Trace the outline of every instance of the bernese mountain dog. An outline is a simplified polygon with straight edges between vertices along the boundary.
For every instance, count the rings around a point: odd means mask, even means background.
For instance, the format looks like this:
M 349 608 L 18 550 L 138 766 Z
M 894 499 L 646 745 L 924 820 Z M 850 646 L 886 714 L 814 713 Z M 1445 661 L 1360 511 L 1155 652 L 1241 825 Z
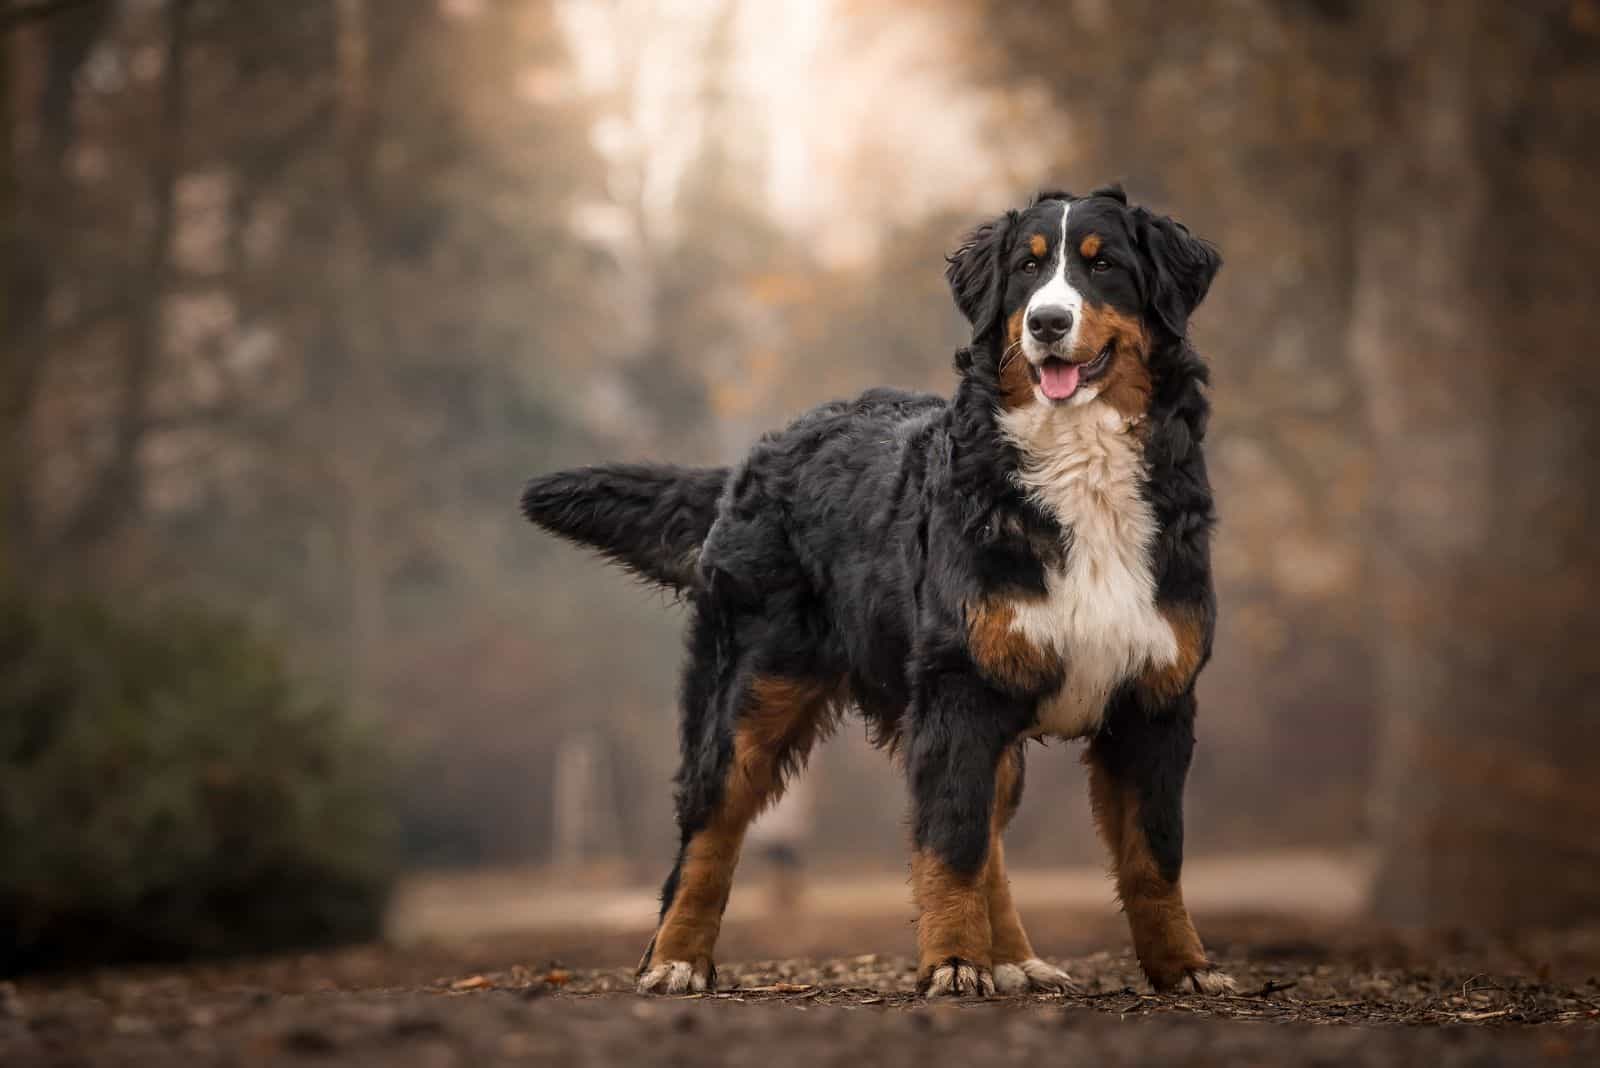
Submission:
M 675 781 L 680 850 L 662 890 L 659 923 L 637 971 L 640 992 L 678 993 L 714 987 L 713 953 L 745 830 L 847 708 L 856 710 L 903 764 L 909 780 L 920 990 L 933 996 L 1070 990 L 1072 979 L 1037 957 L 1010 897 L 1001 837 L 1022 797 L 1026 741 L 1047 736 L 1085 740 L 1093 817 L 1108 850 L 1140 965 L 1157 991 L 1227 992 L 1233 983 L 1208 960 L 1181 896 L 1182 796 L 1194 742 L 1196 676 L 1210 655 L 1216 610 L 1208 557 L 1214 510 L 1201 448 L 1208 414 L 1206 368 L 1187 340 L 1187 324 L 1221 264 L 1217 249 L 1109 187 L 1082 197 L 1054 191 L 978 227 L 948 260 L 947 278 L 973 338 L 954 358 L 959 380 L 952 398 L 881 389 L 819 407 L 761 439 L 735 468 L 604 465 L 532 479 L 521 500 L 527 518 L 681 594 L 692 609 L 681 693 L 681 767 Z

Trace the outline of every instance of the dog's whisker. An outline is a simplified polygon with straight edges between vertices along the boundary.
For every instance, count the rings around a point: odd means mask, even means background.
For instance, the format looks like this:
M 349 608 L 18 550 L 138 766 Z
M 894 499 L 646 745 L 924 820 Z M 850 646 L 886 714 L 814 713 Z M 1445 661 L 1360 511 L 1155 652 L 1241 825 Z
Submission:
M 1018 356 L 1022 354 L 1020 341 L 1014 342 L 1005 349 L 999 364 L 999 369 L 1002 373 L 1012 361 Z

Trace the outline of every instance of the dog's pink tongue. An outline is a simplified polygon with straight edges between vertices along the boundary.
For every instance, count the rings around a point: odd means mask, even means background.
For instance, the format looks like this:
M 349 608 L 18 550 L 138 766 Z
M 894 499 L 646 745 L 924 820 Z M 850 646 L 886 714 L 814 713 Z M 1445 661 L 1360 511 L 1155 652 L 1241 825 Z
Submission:
M 1079 370 L 1076 365 L 1057 359 L 1049 359 L 1041 367 L 1041 387 L 1046 396 L 1053 400 L 1063 400 L 1072 396 L 1078 386 Z

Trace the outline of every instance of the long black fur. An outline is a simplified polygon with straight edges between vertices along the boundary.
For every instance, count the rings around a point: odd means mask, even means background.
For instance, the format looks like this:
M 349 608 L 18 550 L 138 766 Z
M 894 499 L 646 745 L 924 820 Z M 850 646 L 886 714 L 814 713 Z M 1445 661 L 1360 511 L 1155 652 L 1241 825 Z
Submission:
M 999 756 L 1029 731 L 1045 688 L 1017 688 L 986 678 L 969 649 L 963 604 L 998 593 L 1043 594 L 1047 572 L 1072 551 L 1072 534 L 1016 485 L 1017 450 L 999 430 L 1004 315 L 1015 302 L 1008 277 L 1020 212 L 1011 212 L 977 229 L 950 259 L 947 274 L 955 300 L 973 325 L 973 342 L 955 356 L 960 381 L 952 398 L 881 389 L 819 407 L 762 439 L 732 471 L 615 465 L 547 476 L 530 482 L 522 502 L 529 519 L 594 548 L 636 572 L 685 591 L 694 611 L 682 690 L 682 764 L 678 779 L 678 818 L 685 849 L 719 801 L 747 688 L 757 676 L 844 681 L 849 698 L 877 731 L 904 751 L 912 792 L 914 840 L 958 872 L 976 872 L 984 862 Z M 1215 250 L 1172 221 L 1133 207 L 1115 187 L 1090 195 L 1125 222 L 1137 260 L 1128 283 L 1151 334 L 1146 493 L 1160 529 L 1152 552 L 1159 601 L 1192 605 L 1204 619 L 1207 653 L 1215 614 L 1209 567 L 1212 502 L 1201 448 L 1207 421 L 1206 369 L 1186 340 L 1187 317 L 1203 297 L 1220 262 Z M 1176 878 L 1182 851 L 1181 793 L 1193 743 L 1193 682 L 1178 699 L 1154 708 L 1128 684 L 1113 695 L 1093 750 L 1112 775 L 1137 784 L 1146 832 L 1162 869 Z M 663 914 L 671 902 L 680 872 L 676 866 L 663 889 Z M 1034 205 L 1072 197 L 1046 193 Z

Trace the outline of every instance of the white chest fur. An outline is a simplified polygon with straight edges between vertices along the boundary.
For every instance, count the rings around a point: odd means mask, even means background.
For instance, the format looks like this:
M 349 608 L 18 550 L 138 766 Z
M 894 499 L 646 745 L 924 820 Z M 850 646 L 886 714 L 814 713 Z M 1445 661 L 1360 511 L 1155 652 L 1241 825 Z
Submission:
M 999 423 L 1021 451 L 1020 483 L 1072 533 L 1064 567 L 1048 572 L 1046 597 L 1016 602 L 1013 627 L 1037 645 L 1056 650 L 1066 667 L 1065 681 L 1058 692 L 1040 703 L 1038 733 L 1079 738 L 1098 729 L 1111 691 L 1149 666 L 1163 667 L 1175 662 L 1179 650 L 1174 632 L 1156 608 L 1151 550 L 1157 527 L 1150 505 L 1140 491 L 1145 475 L 1141 445 L 1125 418 L 1105 404 L 1092 403 L 1057 405 L 1036 403 L 1002 414 Z

